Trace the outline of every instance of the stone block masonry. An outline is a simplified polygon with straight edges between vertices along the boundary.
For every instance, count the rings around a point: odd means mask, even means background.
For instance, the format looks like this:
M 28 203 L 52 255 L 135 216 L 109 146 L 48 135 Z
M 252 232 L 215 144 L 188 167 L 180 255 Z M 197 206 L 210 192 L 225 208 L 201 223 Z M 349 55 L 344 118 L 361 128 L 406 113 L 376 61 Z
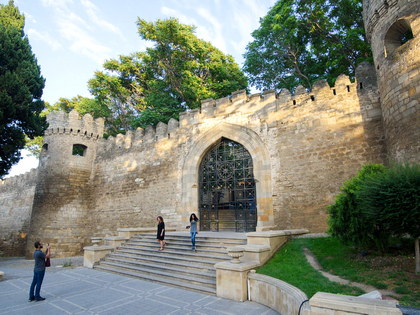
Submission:
M 332 202 L 342 182 L 352 176 L 364 163 L 385 162 L 386 156 L 380 102 L 372 67 L 363 63 L 358 69 L 356 82 L 352 83 L 346 76 L 340 76 L 332 88 L 323 82 L 318 82 L 310 93 L 298 86 L 294 96 L 285 89 L 278 95 L 270 91 L 260 95 L 248 95 L 241 90 L 224 99 L 203 101 L 201 109 L 183 113 L 178 121 L 172 120 L 167 124 L 160 123 L 156 128 L 140 129 L 103 140 L 103 119 L 93 120 L 90 114 L 80 118 L 77 113 L 54 113 L 48 117 L 50 127 L 46 132 L 35 188 L 30 223 L 26 253 L 31 256 L 33 240 L 41 239 L 54 245 L 56 256 L 80 255 L 84 246 L 90 245 L 90 237 L 97 235 L 102 236 L 120 228 L 154 226 L 158 215 L 162 215 L 169 229 L 185 230 L 190 212 L 198 213 L 199 166 L 203 157 L 210 148 L 224 137 L 242 144 L 252 157 L 256 182 L 257 230 L 306 228 L 313 232 L 324 232 L 326 228 L 326 205 Z M 75 145 L 84 149 L 78 154 L 74 154 Z
M 27 240 L 27 236 L 29 232 L 30 222 L 37 175 L 37 170 L 32 170 L 25 174 L 13 177 L 0 182 L 0 256 L 23 256 Z
M 150 127 L 103 139 L 104 120 L 71 113 L 58 112 L 48 115 L 49 127 L 46 133 L 37 176 L 29 175 L 26 180 L 9 179 L 0 187 L 1 233 L 0 252 L 5 256 L 24 252 L 24 238 L 19 238 L 27 233 L 27 255 L 31 254 L 33 241 L 37 239 L 52 243 L 58 256 L 80 255 L 83 247 L 90 244 L 91 236 L 106 236 L 119 228 L 148 227 L 156 224 L 156 216 L 163 215 L 167 228 L 184 231 L 190 213 L 195 212 L 199 217 L 200 165 L 206 155 L 224 138 L 239 143 L 247 151 L 252 160 L 257 222 L 256 231 L 306 228 L 312 233 L 325 232 L 327 225 L 326 206 L 332 203 L 343 182 L 354 175 L 362 165 L 369 163 L 416 162 L 420 161 L 420 91 L 419 50 L 420 2 L 408 0 L 365 0 L 363 15 L 368 38 L 371 42 L 375 66 L 363 62 L 356 70 L 356 80 L 352 83 L 347 76 L 338 76 L 334 88 L 322 81 L 316 82 L 311 92 L 300 86 L 292 93 L 284 89 L 277 94 L 273 90 L 251 96 L 241 90 L 218 100 L 209 99 L 202 101 L 201 108 L 182 113 L 178 122 L 172 118 L 167 124 L 160 123 L 154 128 Z

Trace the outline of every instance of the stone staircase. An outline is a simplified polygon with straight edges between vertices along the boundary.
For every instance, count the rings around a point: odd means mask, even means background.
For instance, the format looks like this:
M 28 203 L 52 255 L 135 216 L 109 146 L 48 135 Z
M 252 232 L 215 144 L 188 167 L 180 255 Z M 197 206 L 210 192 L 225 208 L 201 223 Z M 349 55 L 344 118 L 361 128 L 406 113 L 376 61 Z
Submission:
M 166 233 L 165 239 L 167 243 L 164 251 L 158 251 L 159 247 L 155 233 L 144 233 L 138 234 L 120 246 L 112 253 L 107 256 L 94 266 L 95 269 L 111 272 L 146 280 L 159 282 L 165 284 L 210 294 L 216 294 L 216 275 L 214 264 L 222 261 L 231 260 L 226 251 L 227 247 L 246 244 L 246 237 L 244 233 L 210 232 L 200 232 L 196 239 L 196 251 L 192 251 L 189 233 Z

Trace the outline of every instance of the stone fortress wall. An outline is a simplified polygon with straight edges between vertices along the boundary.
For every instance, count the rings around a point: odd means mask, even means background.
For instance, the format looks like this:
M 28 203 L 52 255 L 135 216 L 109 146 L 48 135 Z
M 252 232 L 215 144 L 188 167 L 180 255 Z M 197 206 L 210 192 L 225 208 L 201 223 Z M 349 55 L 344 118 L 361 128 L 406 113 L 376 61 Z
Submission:
M 358 69 L 356 81 L 352 84 L 346 76 L 340 76 L 332 88 L 324 82 L 317 82 L 310 94 L 302 87 L 298 87 L 293 95 L 285 89 L 278 95 L 271 91 L 255 95 L 246 95 L 245 91 L 239 91 L 226 98 L 202 101 L 202 108 L 181 114 L 180 121 L 172 120 L 167 124 L 160 123 L 156 128 L 138 129 L 134 132 L 103 139 L 103 120 L 93 120 L 89 114 L 80 119 L 76 112 L 51 114 L 48 118 L 50 125 L 45 135 L 44 147 L 40 161 L 26 254 L 31 254 L 33 241 L 40 238 L 55 245 L 57 254 L 62 256 L 79 254 L 93 235 L 113 234 L 120 227 L 147 226 L 155 225 L 156 215 L 163 215 L 169 227 L 183 230 L 190 212 L 197 212 L 198 191 L 197 186 L 199 162 L 206 152 L 223 137 L 239 142 L 252 154 L 257 185 L 258 229 L 309 228 L 313 233 L 326 231 L 326 205 L 332 202 L 342 182 L 352 176 L 363 164 L 372 162 L 383 163 L 386 157 L 380 106 L 373 67 L 363 63 Z M 74 156 L 71 151 L 74 144 L 81 144 L 87 147 L 85 156 Z
M 353 83 L 345 76 L 339 76 L 333 88 L 324 82 L 317 82 L 310 93 L 298 86 L 293 95 L 285 89 L 276 95 L 272 90 L 251 96 L 240 90 L 228 97 L 216 100 L 204 100 L 200 109 L 182 113 L 179 122 L 173 119 L 167 124 L 159 123 L 156 128 L 138 129 L 134 132 L 103 139 L 103 119 L 93 120 L 89 114 L 80 119 L 76 112 L 51 114 L 48 118 L 50 125 L 45 136 L 45 142 L 36 179 L 25 182 L 9 178 L 0 187 L 1 212 L 15 216 L 16 224 L 4 224 L 5 229 L 0 230 L 0 239 L 15 238 L 6 244 L 23 244 L 18 237 L 28 233 L 26 253 L 30 256 L 33 241 L 37 239 L 52 243 L 58 256 L 78 255 L 92 236 L 112 234 L 120 227 L 148 227 L 155 224 L 156 215 L 163 215 L 168 227 L 183 230 L 191 212 L 198 212 L 198 171 L 202 157 L 223 137 L 238 142 L 248 150 L 253 160 L 257 199 L 257 230 L 306 228 L 313 232 L 324 232 L 327 227 L 326 205 L 332 203 L 342 183 L 356 173 L 365 163 L 388 163 L 394 161 L 419 161 L 419 82 L 418 29 L 419 2 L 408 0 L 377 1 L 364 2 L 364 17 L 368 36 L 372 42 L 375 66 L 364 63 L 359 66 Z M 27 216 L 32 209 L 29 227 L 11 208 L 13 198 L 22 204 Z M 402 45 L 392 40 L 393 29 L 400 35 L 409 27 L 415 38 Z M 84 148 L 83 156 L 72 155 L 74 145 Z M 28 192 L 19 195 L 16 191 Z
M 371 44 L 376 69 L 381 100 L 385 133 L 390 161 L 419 161 L 420 145 L 420 117 L 419 113 L 420 107 L 420 59 L 419 55 L 420 47 L 420 2 L 413 0 L 370 0 L 364 2 L 364 19 L 367 37 Z M 401 45 L 401 40 L 410 32 L 414 38 Z
M 26 253 L 24 251 L 26 244 L 26 239 L 29 229 L 36 183 L 37 174 L 37 170 L 34 169 L 22 175 L 12 177 L 0 182 L 0 256 L 22 256 Z

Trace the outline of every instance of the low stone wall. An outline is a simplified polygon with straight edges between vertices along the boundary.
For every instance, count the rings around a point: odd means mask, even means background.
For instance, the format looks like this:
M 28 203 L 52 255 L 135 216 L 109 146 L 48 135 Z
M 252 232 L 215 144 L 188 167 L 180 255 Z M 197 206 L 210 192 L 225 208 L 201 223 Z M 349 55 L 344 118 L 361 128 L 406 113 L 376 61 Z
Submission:
M 248 296 L 249 300 L 265 305 L 275 310 L 281 314 L 298 314 L 301 306 L 301 310 L 300 314 L 309 314 L 310 309 L 307 300 L 306 294 L 297 288 L 281 280 L 264 275 L 255 273 L 255 271 L 252 271 L 248 274 L 249 288 Z

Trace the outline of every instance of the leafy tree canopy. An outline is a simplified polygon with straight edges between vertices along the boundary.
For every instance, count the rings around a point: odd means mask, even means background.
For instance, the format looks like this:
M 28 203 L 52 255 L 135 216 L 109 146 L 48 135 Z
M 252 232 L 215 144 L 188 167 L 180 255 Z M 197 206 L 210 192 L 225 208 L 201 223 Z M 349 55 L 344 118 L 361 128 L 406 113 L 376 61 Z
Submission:
M 365 36 L 362 15 L 362 0 L 279 0 L 260 22 L 260 27 L 252 33 L 254 40 L 248 44 L 244 55 L 245 61 L 243 69 L 248 75 L 250 83 L 261 89 L 276 89 L 287 88 L 291 90 L 300 84 L 310 89 L 316 80 L 324 79 L 333 84 L 337 76 L 343 73 L 354 77 L 356 67 L 361 61 L 372 61 L 371 51 Z
M 40 72 L 40 68 L 34 55 L 28 40 L 24 33 L 24 17 L 11 0 L 7 5 L 0 5 L 0 178 L 7 174 L 12 165 L 20 160 L 20 150 L 25 146 L 25 135 L 30 138 L 42 135 L 47 126 L 46 119 L 39 116 L 44 107 L 44 103 L 41 99 L 45 81 Z
M 154 23 L 139 19 L 137 23 L 140 37 L 153 43 L 153 47 L 127 56 L 120 56 L 118 60 L 109 60 L 103 64 L 105 71 L 95 73 L 94 78 L 89 81 L 90 90 L 98 102 L 109 108 L 111 115 L 106 119 L 111 134 L 123 129 L 131 129 L 139 126 L 156 125 L 159 121 L 166 122 L 171 118 L 178 118 L 180 112 L 199 107 L 201 100 L 208 98 L 220 98 L 233 92 L 247 87 L 247 79 L 230 55 L 226 55 L 209 43 L 196 37 L 194 27 L 182 24 L 174 18 L 163 20 L 158 20 Z

